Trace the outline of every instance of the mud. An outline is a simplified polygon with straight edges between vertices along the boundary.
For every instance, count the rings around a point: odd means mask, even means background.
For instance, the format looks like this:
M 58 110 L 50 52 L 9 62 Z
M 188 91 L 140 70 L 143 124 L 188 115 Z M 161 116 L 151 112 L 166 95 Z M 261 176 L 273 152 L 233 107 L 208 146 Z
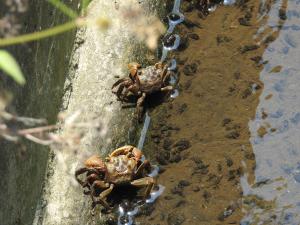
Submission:
M 158 163 L 162 169 L 157 182 L 167 188 L 147 216 L 139 216 L 136 224 L 166 224 L 170 225 L 191 224 L 203 225 L 224 224 L 239 224 L 243 217 L 242 206 L 243 193 L 240 182 L 240 178 L 246 171 L 248 175 L 248 182 L 254 185 L 255 156 L 249 140 L 250 134 L 248 126 L 249 120 L 253 119 L 255 115 L 263 85 L 258 76 L 263 68 L 262 55 L 267 46 L 277 38 L 279 32 L 274 32 L 263 38 L 270 30 L 261 33 L 254 38 L 260 26 L 265 23 L 267 13 L 273 4 L 269 0 L 263 6 L 257 1 L 238 1 L 235 6 L 218 6 L 215 11 L 206 16 L 192 5 L 192 1 L 184 1 L 182 7 L 186 20 L 177 30 L 182 39 L 180 50 L 173 54 L 179 64 L 180 82 L 178 98 L 149 109 L 152 121 L 144 149 L 148 158 Z M 278 25 L 282 24 L 285 18 L 284 3 L 278 17 Z M 263 136 L 266 128 L 261 128 L 257 131 Z

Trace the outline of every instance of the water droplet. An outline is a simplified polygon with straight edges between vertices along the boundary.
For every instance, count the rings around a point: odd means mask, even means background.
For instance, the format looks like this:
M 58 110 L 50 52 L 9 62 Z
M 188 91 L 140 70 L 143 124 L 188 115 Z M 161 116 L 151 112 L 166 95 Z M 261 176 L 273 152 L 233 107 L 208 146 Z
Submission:
M 172 94 L 170 96 L 171 98 L 175 98 L 178 97 L 179 93 L 178 89 L 174 89 L 176 90 L 173 90 Z
M 172 59 L 169 67 L 168 68 L 169 72 L 171 69 L 171 71 L 176 69 L 177 65 L 177 63 L 175 59 Z
M 172 27 L 173 25 L 173 30 L 175 26 L 180 23 L 184 21 L 184 15 L 178 12 L 179 13 L 175 13 L 173 12 L 171 13 L 167 16 L 169 21 L 169 27 Z M 174 31 L 169 29 L 168 28 L 168 33 L 172 33 Z
M 153 165 L 152 168 L 152 170 L 150 174 L 147 175 L 150 177 L 156 177 L 157 176 L 159 171 L 159 167 L 155 165 Z
M 164 192 L 165 188 L 164 186 L 160 185 L 158 185 L 158 190 L 153 192 L 150 194 L 150 198 L 146 200 L 146 203 L 152 203 Z
M 178 80 L 178 78 L 176 74 L 175 74 L 171 76 L 170 77 L 169 84 L 174 86 L 176 84 Z
M 176 34 L 169 34 L 165 36 L 163 40 L 163 44 L 164 48 L 166 48 L 168 50 L 173 50 L 177 49 L 180 43 L 180 36 Z
M 226 5 L 231 5 L 235 4 L 236 1 L 234 0 L 224 0 L 223 4 Z
M 209 8 L 208 9 L 209 12 L 214 12 L 216 9 L 217 7 L 218 6 L 214 5 Z

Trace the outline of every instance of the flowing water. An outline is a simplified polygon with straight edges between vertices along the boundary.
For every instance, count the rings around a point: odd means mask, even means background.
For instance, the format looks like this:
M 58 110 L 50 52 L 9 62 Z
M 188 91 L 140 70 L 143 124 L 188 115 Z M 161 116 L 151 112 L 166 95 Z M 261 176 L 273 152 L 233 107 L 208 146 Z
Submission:
M 193 1 L 183 1 L 180 10 L 186 20 L 173 30 L 178 34 L 181 40 L 178 50 L 162 56 L 168 59 L 175 58 L 178 64 L 179 80 L 178 96 L 158 106 L 153 107 L 149 103 L 149 115 L 151 119 L 144 147 L 147 157 L 161 166 L 157 182 L 165 187 L 164 192 L 152 206 L 140 212 L 136 219 L 136 224 L 166 224 L 170 225 L 191 224 L 203 224 L 207 225 L 218 224 L 288 224 L 295 225 L 300 224 L 300 155 L 299 128 L 300 121 L 299 92 L 299 65 L 298 61 L 300 38 L 299 31 L 300 1 L 293 0 L 263 1 L 250 0 L 237 1 L 233 6 L 231 0 L 211 8 L 208 16 L 204 16 L 195 6 Z

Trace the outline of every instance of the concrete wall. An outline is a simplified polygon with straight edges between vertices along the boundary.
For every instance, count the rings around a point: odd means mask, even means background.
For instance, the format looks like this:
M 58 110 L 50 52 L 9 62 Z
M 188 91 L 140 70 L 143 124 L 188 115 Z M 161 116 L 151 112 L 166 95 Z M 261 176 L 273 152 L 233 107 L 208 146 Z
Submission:
M 79 109 L 84 109 L 84 113 L 80 116 L 80 121 L 90 121 L 94 118 L 100 118 L 103 124 L 104 132 L 91 129 L 87 131 L 80 145 L 80 152 L 74 155 L 74 152 L 64 151 L 57 153 L 55 159 L 48 168 L 52 171 L 47 181 L 44 192 L 43 201 L 47 202 L 47 206 L 42 210 L 40 223 L 47 225 L 62 224 L 60 225 L 75 224 L 103 224 L 106 218 L 100 212 L 98 207 L 94 217 L 91 216 L 91 202 L 89 197 L 83 195 L 82 190 L 74 181 L 74 176 L 75 168 L 78 168 L 86 157 L 95 153 L 99 153 L 103 155 L 124 144 L 137 144 L 137 130 L 138 126 L 134 117 L 134 109 L 122 109 L 120 102 L 116 101 L 116 97 L 112 94 L 111 89 L 112 84 L 117 80 L 116 76 L 125 76 L 127 73 L 127 65 L 129 61 L 136 60 L 145 62 L 145 55 L 154 53 L 147 52 L 145 46 L 135 39 L 129 24 L 131 20 L 124 17 L 124 8 L 135 5 L 139 5 L 138 1 L 134 0 L 127 0 L 125 1 L 119 1 L 117 8 L 113 1 L 94 1 L 90 4 L 88 18 L 94 18 L 100 15 L 111 19 L 111 27 L 105 32 L 101 31 L 98 27 L 89 27 L 84 31 L 80 30 L 77 34 L 77 43 L 81 43 L 75 46 L 73 57 L 73 64 L 77 67 L 71 68 L 69 80 L 65 83 L 69 87 L 64 98 L 63 108 L 67 113 L 71 113 Z M 159 1 L 153 1 L 143 6 L 148 14 L 156 14 L 159 5 Z

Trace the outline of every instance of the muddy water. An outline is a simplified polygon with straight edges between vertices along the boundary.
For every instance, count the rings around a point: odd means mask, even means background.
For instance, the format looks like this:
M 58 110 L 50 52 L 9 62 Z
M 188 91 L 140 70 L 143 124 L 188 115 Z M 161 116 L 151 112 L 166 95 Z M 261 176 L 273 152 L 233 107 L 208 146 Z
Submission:
M 152 118 L 144 149 L 150 159 L 162 166 L 158 182 L 166 187 L 165 192 L 154 205 L 143 212 L 137 219 L 137 224 L 166 224 L 170 225 L 191 224 L 299 224 L 300 207 L 299 190 L 300 174 L 299 141 L 297 134 L 299 128 L 298 83 L 297 72 L 299 66 L 297 62 L 299 40 L 298 27 L 300 10 L 299 1 L 240 1 L 234 6 L 218 6 L 216 10 L 205 17 L 192 5 L 192 1 L 184 1 L 181 7 L 187 21 L 178 28 L 182 41 L 180 48 L 173 56 L 178 60 L 180 77 L 179 96 L 175 99 L 156 107 L 151 108 L 149 114 Z

